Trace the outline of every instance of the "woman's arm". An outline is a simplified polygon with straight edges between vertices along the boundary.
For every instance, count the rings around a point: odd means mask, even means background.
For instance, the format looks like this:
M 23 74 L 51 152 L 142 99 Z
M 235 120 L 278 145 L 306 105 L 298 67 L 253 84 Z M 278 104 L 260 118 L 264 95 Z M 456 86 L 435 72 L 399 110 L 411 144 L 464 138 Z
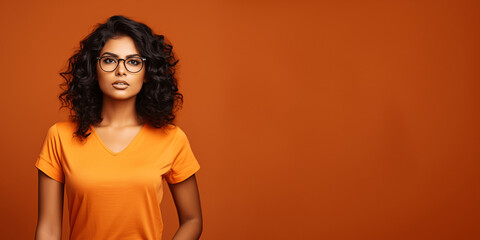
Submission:
M 176 206 L 180 224 L 179 228 L 172 240 L 186 240 L 199 239 L 202 232 L 203 225 L 201 208 L 199 194 L 195 174 L 183 181 L 179 183 L 173 184 L 169 184 L 169 187 Z
M 35 236 L 35 240 L 60 240 L 62 236 L 62 225 L 64 188 L 64 184 L 52 179 L 40 170 L 38 170 L 38 214 L 36 231 Z

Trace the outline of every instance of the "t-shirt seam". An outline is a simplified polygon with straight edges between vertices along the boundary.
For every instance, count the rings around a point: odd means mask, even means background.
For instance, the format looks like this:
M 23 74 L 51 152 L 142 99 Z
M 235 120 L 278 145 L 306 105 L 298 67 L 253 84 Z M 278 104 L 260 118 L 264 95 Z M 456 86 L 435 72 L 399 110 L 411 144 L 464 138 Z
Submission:
M 177 146 L 178 132 L 179 127 L 177 125 L 176 129 L 174 143 L 174 147 L 176 147 Z M 170 174 L 174 173 L 173 172 L 172 170 L 174 165 L 175 159 L 172 161 L 172 163 L 170 167 Z
M 174 181 L 170 182 L 171 183 L 177 183 L 181 182 L 197 172 L 200 168 L 199 164 L 198 163 L 194 165 L 196 166 L 188 167 L 190 168 L 186 168 L 178 175 L 180 176 L 174 177 Z
M 43 160 L 44 160 L 44 162 L 48 164 L 56 173 L 60 178 L 64 178 L 64 175 L 62 170 L 58 170 L 54 165 L 52 165 L 50 161 L 44 157 L 40 155 L 39 154 L 39 158 Z
M 63 147 L 59 132 L 58 125 L 57 127 L 58 122 L 54 124 L 56 131 L 56 138 L 58 139 L 58 143 L 60 147 L 60 152 L 57 152 L 59 158 L 58 161 L 59 159 L 59 164 L 62 169 L 63 169 L 63 160 L 64 162 L 63 155 Z
M 174 178 L 173 175 L 174 174 L 173 169 L 175 163 L 176 157 L 180 155 L 180 149 L 179 151 L 175 153 L 174 158 L 170 167 L 169 173 L 169 177 L 168 175 L 167 180 Z M 176 126 L 175 136 L 174 140 L 174 144 L 173 145 L 175 149 L 177 147 L 178 137 L 179 126 Z M 166 181 L 169 182 L 171 181 Z

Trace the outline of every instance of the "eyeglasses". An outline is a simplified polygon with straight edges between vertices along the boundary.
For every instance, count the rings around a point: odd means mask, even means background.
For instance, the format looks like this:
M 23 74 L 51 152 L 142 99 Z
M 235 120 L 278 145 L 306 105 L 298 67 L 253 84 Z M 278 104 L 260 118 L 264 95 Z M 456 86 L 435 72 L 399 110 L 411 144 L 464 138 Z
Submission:
M 106 72 L 111 72 L 115 70 L 118 67 L 120 60 L 123 60 L 125 68 L 130 72 L 132 73 L 136 73 L 141 71 L 146 60 L 146 58 L 138 57 L 132 57 L 125 59 L 118 59 L 112 56 L 104 56 L 102 57 L 97 57 L 101 69 Z

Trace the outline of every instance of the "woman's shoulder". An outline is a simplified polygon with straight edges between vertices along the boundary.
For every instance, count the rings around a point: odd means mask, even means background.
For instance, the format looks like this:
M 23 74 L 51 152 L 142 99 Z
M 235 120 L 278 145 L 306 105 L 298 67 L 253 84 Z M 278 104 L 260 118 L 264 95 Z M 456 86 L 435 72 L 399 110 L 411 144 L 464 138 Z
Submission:
M 180 126 L 174 124 L 168 123 L 170 124 L 165 125 L 162 127 L 156 127 L 150 124 L 146 124 L 148 125 L 147 128 L 150 129 L 150 133 L 151 132 L 158 136 L 169 136 L 174 137 L 178 135 L 184 135 L 184 133 Z
M 74 122 L 70 120 L 67 120 L 63 121 L 58 121 L 49 126 L 48 133 L 51 135 L 61 139 L 64 139 L 72 137 L 74 132 L 76 132 L 77 126 L 76 122 Z
M 54 124 L 52 125 L 55 126 L 58 130 L 60 132 L 70 132 L 75 131 L 76 127 L 77 127 L 77 123 L 71 120 L 65 120 L 63 121 L 58 121 Z
M 46 134 L 46 138 L 51 139 L 55 139 L 54 141 L 65 139 L 66 139 L 66 137 L 72 136 L 72 135 L 75 130 L 75 123 L 70 121 L 57 121 L 49 126 Z

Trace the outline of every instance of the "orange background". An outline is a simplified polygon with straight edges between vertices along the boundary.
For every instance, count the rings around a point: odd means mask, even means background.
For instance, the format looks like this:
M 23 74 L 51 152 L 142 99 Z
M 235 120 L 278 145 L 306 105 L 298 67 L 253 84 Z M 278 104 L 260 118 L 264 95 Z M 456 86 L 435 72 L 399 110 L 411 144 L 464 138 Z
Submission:
M 180 90 L 185 96 L 184 106 L 178 115 L 178 125 L 187 132 L 193 150 L 202 167 L 198 175 L 205 225 L 201 239 L 480 239 L 480 146 L 479 107 L 480 7 L 478 1 L 209 1 L 75 1 L 1 1 L 0 19 L 2 23 L 0 70 L 1 75 L 0 96 L 2 138 L 0 226 L 3 239 L 33 239 L 37 214 L 37 171 L 34 164 L 47 130 L 54 122 L 67 119 L 67 111 L 58 109 L 61 78 L 59 74 L 83 37 L 90 33 L 96 23 L 105 22 L 110 15 L 121 14 L 149 25 L 156 33 L 163 34 L 171 41 L 180 60 L 179 71 Z M 174 206 L 168 191 L 163 206 L 166 239 L 170 239 L 178 225 Z

